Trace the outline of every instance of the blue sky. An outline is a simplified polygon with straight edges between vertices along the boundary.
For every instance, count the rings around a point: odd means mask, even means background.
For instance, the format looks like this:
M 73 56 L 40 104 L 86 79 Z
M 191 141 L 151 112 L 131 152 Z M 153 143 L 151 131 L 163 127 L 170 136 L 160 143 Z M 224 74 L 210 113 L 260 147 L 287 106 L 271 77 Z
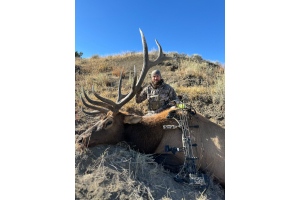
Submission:
M 107 1 L 75 0 L 75 50 L 79 52 L 83 52 L 83 57 L 88 58 L 97 53 L 102 56 L 121 53 L 127 51 L 142 51 L 142 43 L 139 28 L 143 31 L 148 45 L 148 50 L 157 49 L 156 38 L 165 52 L 175 51 L 179 53 L 185 53 L 189 55 L 198 54 L 207 60 L 218 61 L 225 64 L 225 0 L 204 0 L 172 1 L 166 0 L 162 1 L 154 0 L 150 1 L 132 0 L 127 1 L 115 0 Z

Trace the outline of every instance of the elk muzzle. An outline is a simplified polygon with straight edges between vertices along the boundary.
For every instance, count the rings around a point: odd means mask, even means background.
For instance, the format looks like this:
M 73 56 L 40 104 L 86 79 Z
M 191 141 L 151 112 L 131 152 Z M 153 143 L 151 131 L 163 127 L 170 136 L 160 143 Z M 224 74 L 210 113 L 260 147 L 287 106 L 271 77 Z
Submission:
M 87 146 L 89 141 L 90 137 L 88 137 L 80 135 L 81 136 L 79 136 L 75 139 L 75 143 L 79 144 L 80 145 Z

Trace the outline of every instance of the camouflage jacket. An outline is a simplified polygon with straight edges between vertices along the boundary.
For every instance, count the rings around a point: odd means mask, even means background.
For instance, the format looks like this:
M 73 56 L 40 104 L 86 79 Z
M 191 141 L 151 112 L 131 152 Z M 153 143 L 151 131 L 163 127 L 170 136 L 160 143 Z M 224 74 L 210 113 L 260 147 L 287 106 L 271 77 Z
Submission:
M 179 105 L 179 100 L 176 94 L 174 89 L 169 85 L 163 82 L 163 80 L 162 79 L 162 84 L 156 88 L 155 89 L 151 83 L 147 86 L 139 93 L 136 94 L 136 103 L 140 103 L 147 99 L 148 99 L 148 113 L 158 113 L 168 108 L 168 105 L 170 101 L 175 101 L 177 105 L 178 103 Z

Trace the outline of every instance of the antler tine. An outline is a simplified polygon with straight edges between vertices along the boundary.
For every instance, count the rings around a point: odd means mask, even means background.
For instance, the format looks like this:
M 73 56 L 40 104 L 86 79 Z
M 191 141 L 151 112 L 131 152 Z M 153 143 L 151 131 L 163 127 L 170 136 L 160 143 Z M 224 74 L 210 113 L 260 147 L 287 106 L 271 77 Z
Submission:
M 136 86 L 136 90 L 139 90 L 141 87 L 142 83 L 144 80 L 147 73 L 150 68 L 156 65 L 165 60 L 176 59 L 176 57 L 173 58 L 169 57 L 165 57 L 162 51 L 162 49 L 160 45 L 157 41 L 155 38 L 155 40 L 157 45 L 159 49 L 159 55 L 156 60 L 152 62 L 152 61 L 149 60 L 147 44 L 143 33 L 140 28 L 141 38 L 142 36 L 143 52 L 143 66 L 140 77 L 139 78 L 138 82 Z
M 121 92 L 122 78 L 122 69 L 121 71 L 120 78 L 118 90 L 118 97 L 117 102 L 121 99 L 122 99 L 123 94 L 122 96 Z
M 159 54 L 156 60 L 154 61 L 149 61 L 149 68 L 151 68 L 151 67 L 156 65 L 163 61 L 167 60 L 176 59 L 177 57 L 175 56 L 174 58 L 170 57 L 168 57 L 164 56 L 162 49 L 160 45 L 156 39 L 155 40 L 157 45 L 159 49 Z
M 140 77 L 139 78 L 138 82 L 136 86 L 136 89 L 139 90 L 143 81 L 144 80 L 147 73 L 150 68 L 148 66 L 149 59 L 148 54 L 148 49 L 147 45 L 143 32 L 139 28 L 142 40 L 143 48 L 143 66 Z
M 87 104 L 84 100 L 82 96 L 82 93 L 80 96 L 82 101 L 85 106 L 92 109 L 97 110 L 103 113 L 106 113 L 110 110 L 103 108 L 101 108 Z
M 136 87 L 135 87 L 137 80 L 137 74 L 136 67 L 134 64 L 134 76 L 132 86 L 132 90 L 136 91 Z
M 95 96 L 100 100 L 108 104 L 112 105 L 113 108 L 116 104 L 112 101 L 108 99 L 102 97 L 95 92 L 93 85 L 92 86 L 92 91 Z
M 84 94 L 84 95 L 88 102 L 94 105 L 96 105 L 104 107 L 109 109 L 110 110 L 114 109 L 113 108 L 112 106 L 102 102 L 91 100 L 85 92 L 84 88 L 82 85 L 82 90 Z
M 128 102 L 135 96 L 136 92 L 136 87 L 135 87 L 137 80 L 137 74 L 135 64 L 134 67 L 134 80 L 131 87 L 131 91 L 126 95 L 126 97 L 119 102 L 118 102 L 116 107 L 114 108 L 117 110 L 119 110 L 122 106 Z
M 102 112 L 98 111 L 88 112 L 86 111 L 81 107 L 82 112 L 89 115 L 98 115 Z
M 118 102 L 129 94 L 128 92 L 126 95 L 122 95 L 121 93 L 122 83 L 122 71 L 121 69 L 120 82 L 119 80 L 118 94 L 118 98 L 116 102 L 117 103 Z

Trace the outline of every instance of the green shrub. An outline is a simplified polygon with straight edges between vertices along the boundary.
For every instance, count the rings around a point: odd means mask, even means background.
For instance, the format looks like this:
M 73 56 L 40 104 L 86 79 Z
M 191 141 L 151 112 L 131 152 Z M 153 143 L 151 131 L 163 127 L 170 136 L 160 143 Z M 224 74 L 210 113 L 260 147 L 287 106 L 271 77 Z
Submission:
M 92 56 L 92 59 L 96 59 L 100 57 L 98 54 L 96 54 Z
M 84 54 L 82 52 L 78 53 L 78 51 L 75 51 L 75 58 L 82 58 L 80 57 Z

